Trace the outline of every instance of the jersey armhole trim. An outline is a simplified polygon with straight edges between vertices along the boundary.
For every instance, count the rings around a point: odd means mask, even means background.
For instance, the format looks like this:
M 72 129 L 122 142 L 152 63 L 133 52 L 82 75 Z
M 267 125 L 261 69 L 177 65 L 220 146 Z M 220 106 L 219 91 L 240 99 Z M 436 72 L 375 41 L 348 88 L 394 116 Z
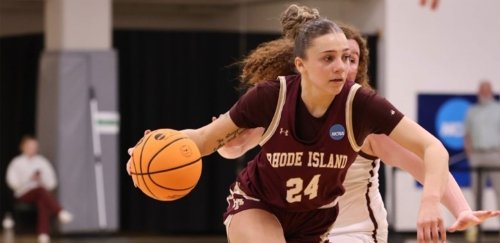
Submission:
M 354 132 L 352 121 L 352 117 L 353 101 L 357 90 L 362 86 L 356 83 L 350 89 L 346 103 L 346 112 L 345 117 L 346 115 L 346 123 L 348 138 L 352 148 L 358 153 L 361 149 L 361 145 L 358 145 L 355 137 Z
M 261 138 L 259 145 L 262 146 L 269 140 L 276 130 L 279 124 L 281 116 L 282 111 L 285 103 L 286 97 L 286 93 L 287 89 L 286 84 L 286 78 L 283 76 L 279 76 L 280 86 L 279 96 L 278 99 L 277 104 L 273 118 L 269 126 L 264 133 Z

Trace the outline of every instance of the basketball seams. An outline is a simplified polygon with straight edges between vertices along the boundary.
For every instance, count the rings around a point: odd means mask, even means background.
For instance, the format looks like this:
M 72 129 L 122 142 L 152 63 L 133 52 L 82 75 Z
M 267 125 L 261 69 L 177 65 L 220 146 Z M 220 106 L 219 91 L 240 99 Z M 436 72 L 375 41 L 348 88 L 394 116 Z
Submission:
M 158 183 L 154 180 L 151 175 L 175 170 L 189 166 L 197 165 L 197 162 L 202 160 L 201 159 L 201 158 L 197 160 L 184 165 L 162 171 L 158 171 L 151 173 L 148 174 L 148 176 L 153 183 L 159 187 L 165 189 L 173 191 L 182 191 L 191 190 L 195 187 L 197 183 L 196 183 L 192 186 L 185 188 L 177 188 L 167 187 L 162 185 Z
M 156 171 L 152 172 L 138 173 L 132 173 L 130 174 L 141 175 L 145 175 L 156 174 L 170 171 L 175 170 L 192 165 L 201 160 L 201 157 L 193 161 L 186 163 L 185 164 L 174 167 L 173 167 L 166 169 Z
M 164 172 L 166 172 L 179 169 L 180 168 L 182 168 L 193 165 L 196 165 L 197 162 L 201 160 L 201 158 L 197 160 L 184 165 L 162 171 L 158 171 L 151 173 L 147 173 L 148 176 L 153 183 L 159 187 L 162 188 L 169 190 L 176 191 L 182 191 L 189 190 L 195 187 L 196 185 L 196 184 L 190 187 L 184 188 L 173 188 L 164 186 L 156 182 L 151 176 L 152 174 L 156 174 Z M 143 174 L 142 176 L 144 176 Z
M 148 162 L 147 167 L 147 174 L 151 173 L 150 172 L 149 170 L 151 166 L 152 161 L 165 149 L 176 142 L 180 140 L 187 139 L 189 138 L 185 137 L 179 137 L 181 138 L 176 138 L 176 139 L 168 143 L 162 148 L 157 151 L 151 158 Z M 141 172 L 142 174 L 142 171 Z
M 141 149 L 140 156 L 139 154 L 140 161 L 140 165 L 142 165 L 142 161 L 144 148 L 145 148 L 147 143 L 151 137 L 152 135 L 152 133 L 150 133 L 146 140 L 145 140 Z M 148 186 L 145 180 L 144 176 L 141 176 L 145 186 L 148 191 L 150 192 L 153 197 L 158 198 L 152 191 Z M 142 168 L 142 166 L 140 166 L 140 171 L 141 175 L 143 173 Z
M 157 186 L 164 189 L 175 191 L 184 191 L 189 190 L 195 187 L 195 185 L 192 186 L 188 188 L 176 189 L 163 186 L 158 183 L 152 178 L 151 174 L 155 174 L 173 170 L 189 166 L 201 160 L 201 157 L 194 161 L 175 167 L 163 170 L 152 172 L 149 171 L 151 164 L 154 160 L 163 150 L 167 148 L 171 145 L 181 140 L 188 139 L 190 139 L 187 137 L 179 137 L 181 138 L 177 138 L 174 140 L 165 145 L 164 146 L 164 147 L 157 151 L 149 161 L 148 163 L 147 170 L 148 172 L 146 173 L 149 179 Z

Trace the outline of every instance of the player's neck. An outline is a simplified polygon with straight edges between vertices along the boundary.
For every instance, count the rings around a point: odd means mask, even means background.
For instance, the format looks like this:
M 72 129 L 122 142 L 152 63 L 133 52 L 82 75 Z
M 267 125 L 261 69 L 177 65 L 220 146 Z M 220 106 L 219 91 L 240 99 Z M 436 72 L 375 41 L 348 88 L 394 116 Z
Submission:
M 327 110 L 334 99 L 335 95 L 328 94 L 322 90 L 311 87 L 306 87 L 302 86 L 301 94 L 301 98 L 310 114 L 314 117 L 318 118 L 323 116 Z

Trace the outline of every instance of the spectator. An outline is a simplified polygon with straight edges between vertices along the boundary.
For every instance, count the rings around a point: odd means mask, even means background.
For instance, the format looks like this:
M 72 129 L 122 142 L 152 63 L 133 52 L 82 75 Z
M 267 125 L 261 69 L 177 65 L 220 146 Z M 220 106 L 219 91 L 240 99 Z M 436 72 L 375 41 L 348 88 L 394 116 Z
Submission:
M 65 223 L 72 221 L 73 216 L 68 211 L 64 210 L 49 191 L 53 190 L 57 184 L 55 173 L 53 168 L 47 159 L 38 154 L 38 143 L 35 137 L 30 136 L 26 136 L 21 139 L 20 148 L 22 153 L 12 160 L 7 169 L 7 183 L 14 192 L 14 195 L 18 201 L 36 205 L 38 214 L 37 227 L 38 241 L 44 243 L 50 241 L 49 232 L 49 217 L 53 215 L 57 215 L 60 222 Z
M 483 79 L 480 83 L 477 93 L 478 102 L 470 108 L 467 114 L 465 128 L 465 139 L 464 143 L 465 151 L 469 159 L 470 164 L 472 168 L 490 167 L 496 167 L 500 168 L 500 104 L 494 98 L 491 82 Z M 497 201 L 497 207 L 500 206 L 500 170 L 484 171 L 484 179 L 490 178 L 496 193 Z M 486 182 L 478 182 L 477 174 L 475 171 L 472 175 L 472 190 L 476 196 L 478 183 L 484 184 Z M 470 238 L 475 238 L 476 233 L 472 230 Z M 476 205 L 477 208 L 482 205 Z

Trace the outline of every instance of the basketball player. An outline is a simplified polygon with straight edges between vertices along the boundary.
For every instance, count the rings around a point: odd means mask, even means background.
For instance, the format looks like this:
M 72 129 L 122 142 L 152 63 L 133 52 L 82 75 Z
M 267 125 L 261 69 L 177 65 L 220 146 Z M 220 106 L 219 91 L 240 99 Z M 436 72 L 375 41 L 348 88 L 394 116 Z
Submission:
M 280 81 L 259 83 L 242 96 L 226 115 L 201 128 L 183 130 L 198 146 L 202 155 L 207 155 L 216 151 L 245 128 L 266 127 L 266 131 L 261 142 L 262 150 L 241 172 L 231 188 L 230 204 L 225 214 L 228 237 L 231 242 L 317 242 L 326 241 L 329 230 L 338 213 L 337 198 L 345 192 L 342 183 L 349 167 L 356 157 L 366 136 L 373 133 L 388 135 L 395 141 L 421 157 L 425 165 L 425 176 L 422 205 L 419 211 L 418 236 L 426 241 L 446 240 L 446 234 L 439 208 L 439 202 L 446 188 L 448 171 L 448 155 L 442 144 L 423 128 L 403 115 L 387 101 L 373 92 L 346 79 L 350 59 L 347 39 L 341 29 L 329 19 L 319 19 L 306 23 L 295 39 L 294 48 L 295 59 L 294 64 L 300 75 L 282 77 Z
M 340 212 L 330 236 L 330 242 L 387 242 L 387 228 L 386 212 L 378 188 L 378 168 L 381 160 L 375 158 L 373 154 L 380 155 L 391 164 L 406 169 L 422 182 L 423 165 L 420 159 L 392 141 L 385 136 L 379 135 L 369 135 L 363 147 L 363 152 L 369 152 L 373 156 L 361 153 L 348 171 L 344 185 L 346 192 L 339 200 Z M 273 79 L 273 76 L 266 76 L 266 73 L 275 74 L 292 74 L 294 69 L 267 60 L 281 60 L 289 57 L 292 50 L 286 39 L 279 39 L 261 45 L 248 57 L 242 62 L 244 64 L 242 78 L 245 86 L 252 86 L 261 81 Z M 457 222 L 450 228 L 451 231 L 462 230 L 469 225 L 481 222 L 488 218 L 500 213 L 484 211 L 472 212 L 454 178 L 450 174 L 450 181 L 444 203 L 457 218 Z M 366 44 L 360 33 L 351 27 L 341 26 L 347 37 L 351 51 L 351 62 L 347 80 L 353 80 L 365 86 L 369 86 L 367 73 L 368 55 Z M 236 158 L 257 144 L 264 130 L 263 128 L 248 129 L 236 139 L 219 149 L 219 153 L 225 158 Z M 284 36 L 292 38 L 298 27 L 296 25 L 319 17 L 318 11 L 304 6 L 293 6 L 297 9 L 293 19 L 282 18 L 282 23 L 284 27 Z M 264 68 L 267 67 L 266 72 L 262 73 Z M 241 143 L 242 139 L 248 143 Z

